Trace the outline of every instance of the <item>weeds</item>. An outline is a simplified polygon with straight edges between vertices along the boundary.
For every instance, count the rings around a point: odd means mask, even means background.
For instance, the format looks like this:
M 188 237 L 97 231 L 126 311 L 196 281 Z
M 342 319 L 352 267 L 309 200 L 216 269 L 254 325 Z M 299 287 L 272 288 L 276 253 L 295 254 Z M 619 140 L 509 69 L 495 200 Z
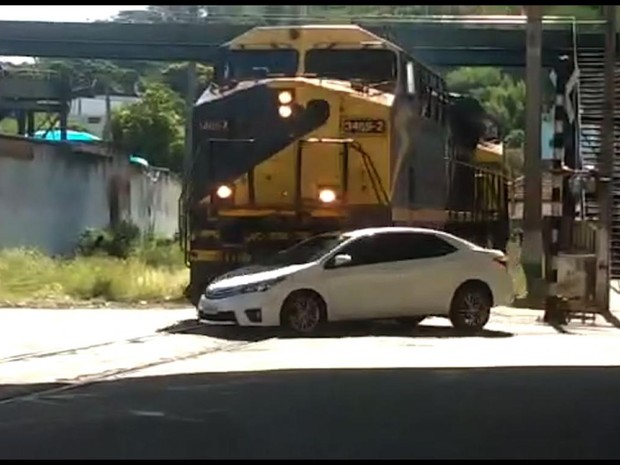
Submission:
M 72 258 L 54 259 L 36 251 L 24 249 L 17 249 L 0 251 L 0 301 L 17 302 L 44 300 L 49 301 L 80 301 L 96 299 L 119 302 L 157 301 L 176 300 L 182 298 L 182 292 L 188 281 L 188 271 L 184 266 L 181 252 L 177 244 L 152 241 L 145 241 L 133 248 L 126 258 L 113 257 L 94 251 L 88 256 L 78 255 Z

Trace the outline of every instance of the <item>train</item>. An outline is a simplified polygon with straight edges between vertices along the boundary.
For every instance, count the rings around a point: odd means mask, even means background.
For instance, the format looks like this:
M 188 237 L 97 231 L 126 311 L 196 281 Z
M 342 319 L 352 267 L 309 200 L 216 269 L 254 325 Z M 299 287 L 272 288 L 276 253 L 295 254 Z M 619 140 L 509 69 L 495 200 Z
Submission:
M 442 77 L 394 43 L 354 24 L 255 27 L 223 45 L 214 69 L 214 79 L 194 104 L 192 119 L 192 157 L 186 168 L 180 208 L 180 234 L 191 276 L 185 295 L 195 304 L 207 284 L 216 276 L 241 264 L 256 261 L 315 233 L 371 226 L 404 225 L 428 227 L 445 230 L 483 245 L 505 250 L 509 235 L 508 189 L 498 125 L 476 99 L 450 93 Z

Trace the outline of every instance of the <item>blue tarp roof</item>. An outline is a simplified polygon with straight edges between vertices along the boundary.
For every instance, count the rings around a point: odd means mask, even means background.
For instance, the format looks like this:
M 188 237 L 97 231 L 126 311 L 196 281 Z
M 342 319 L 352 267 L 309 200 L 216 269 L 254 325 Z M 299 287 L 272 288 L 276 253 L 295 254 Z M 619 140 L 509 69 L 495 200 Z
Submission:
M 67 141 L 84 142 L 91 142 L 102 141 L 101 137 L 83 131 L 67 130 L 66 139 Z M 57 129 L 47 131 L 41 130 L 34 133 L 34 138 L 55 141 L 61 141 L 61 131 Z M 145 167 L 149 167 L 149 164 L 147 160 L 135 154 L 130 156 L 130 162 L 139 164 Z
M 67 130 L 67 141 L 101 141 L 101 138 L 92 134 L 83 131 Z M 50 140 L 57 141 L 61 141 L 61 130 L 50 130 L 48 131 L 42 130 L 35 132 L 34 137 L 38 139 Z

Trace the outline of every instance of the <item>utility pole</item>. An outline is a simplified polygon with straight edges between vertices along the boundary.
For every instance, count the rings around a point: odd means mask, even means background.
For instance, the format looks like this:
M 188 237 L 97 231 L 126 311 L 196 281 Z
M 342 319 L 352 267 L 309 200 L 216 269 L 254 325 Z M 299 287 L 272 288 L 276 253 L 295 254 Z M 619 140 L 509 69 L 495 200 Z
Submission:
M 110 92 L 111 94 L 110 78 L 106 76 L 105 81 L 105 117 L 103 133 L 103 139 L 107 142 L 112 142 L 111 112 L 112 114 L 111 105 L 111 101 Z
M 613 199 L 612 188 L 615 128 L 614 119 L 615 83 L 616 25 L 616 5 L 603 5 L 606 22 L 604 66 L 604 100 L 602 130 L 602 149 L 599 160 L 599 180 L 598 187 L 599 209 L 599 221 L 597 233 L 597 262 L 596 285 L 596 298 L 599 311 L 605 313 L 609 312 L 610 255 L 610 244 L 611 240 L 610 233 L 612 218 Z
M 542 52 L 542 14 L 543 6 L 533 5 L 526 5 L 525 9 L 527 17 L 526 32 L 526 127 L 524 153 L 524 195 L 523 224 L 522 265 L 526 276 L 528 293 L 527 302 L 530 307 L 539 308 L 545 296 L 545 283 L 543 279 L 543 257 L 542 220 L 541 131 L 541 100 Z
M 190 61 L 187 66 L 187 73 L 186 77 L 187 81 L 187 89 L 185 105 L 186 109 L 185 136 L 185 150 L 183 168 L 184 176 L 189 176 L 189 169 L 193 155 L 193 108 L 196 97 L 197 85 L 196 66 L 196 62 Z
M 193 154 L 193 109 L 197 91 L 196 61 L 189 61 L 186 70 L 186 81 L 185 112 L 186 116 L 185 123 L 185 139 L 183 165 L 183 170 L 184 182 L 189 181 L 184 177 L 189 175 L 189 170 Z M 191 22 L 198 22 L 200 13 L 198 5 L 192 5 L 190 9 L 191 15 Z

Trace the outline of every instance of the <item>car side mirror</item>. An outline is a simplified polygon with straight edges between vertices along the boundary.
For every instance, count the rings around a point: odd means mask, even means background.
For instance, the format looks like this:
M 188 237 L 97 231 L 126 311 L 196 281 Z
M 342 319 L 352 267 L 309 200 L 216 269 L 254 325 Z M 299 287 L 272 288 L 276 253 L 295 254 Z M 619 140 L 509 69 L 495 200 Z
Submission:
M 339 254 L 334 257 L 334 258 L 332 262 L 332 267 L 335 268 L 341 267 L 349 264 L 352 262 L 352 258 L 350 255 L 346 254 Z

